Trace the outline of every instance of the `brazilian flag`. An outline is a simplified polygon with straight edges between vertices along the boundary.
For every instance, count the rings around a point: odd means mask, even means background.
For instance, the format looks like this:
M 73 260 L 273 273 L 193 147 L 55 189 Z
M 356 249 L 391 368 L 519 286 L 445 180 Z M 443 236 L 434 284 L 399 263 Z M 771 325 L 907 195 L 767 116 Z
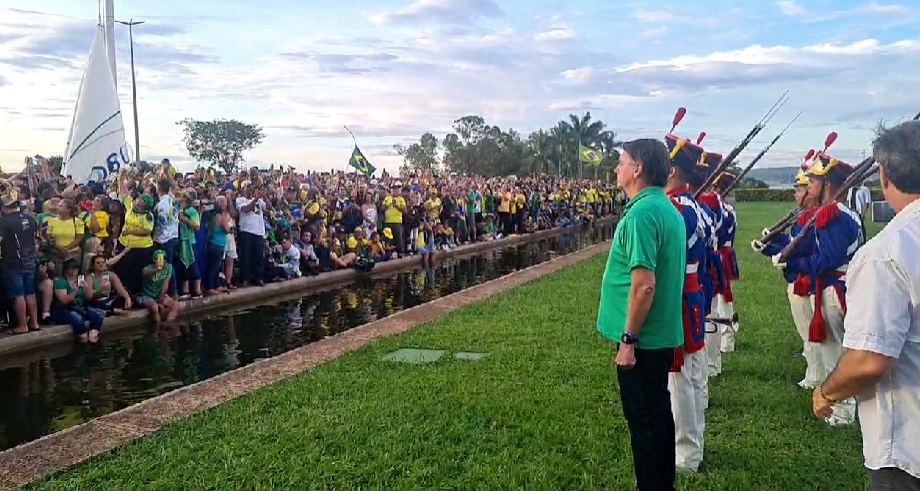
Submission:
M 579 160 L 583 162 L 587 163 L 591 165 L 598 165 L 602 161 L 602 157 L 600 153 L 596 150 L 589 147 L 583 145 L 579 142 Z
M 376 168 L 372 165 L 371 165 L 356 144 L 348 164 L 359 172 L 366 176 L 370 176 L 375 172 Z

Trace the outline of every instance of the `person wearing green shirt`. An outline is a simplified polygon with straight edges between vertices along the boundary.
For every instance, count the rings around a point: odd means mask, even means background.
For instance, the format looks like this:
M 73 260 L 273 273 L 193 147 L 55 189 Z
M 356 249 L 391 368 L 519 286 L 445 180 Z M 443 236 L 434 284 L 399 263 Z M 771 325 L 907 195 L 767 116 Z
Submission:
M 166 316 L 166 322 L 172 322 L 177 318 L 179 310 L 179 303 L 167 294 L 171 279 L 174 273 L 172 265 L 166 262 L 166 253 L 162 250 L 158 250 L 153 253 L 153 263 L 144 268 L 142 274 L 143 278 L 141 293 L 136 299 L 135 304 L 147 308 L 155 325 L 159 325 L 163 316 Z
M 81 342 L 97 343 L 99 339 L 99 334 L 102 329 L 105 313 L 100 310 L 87 305 L 87 299 L 92 297 L 92 285 L 87 283 L 84 275 L 80 274 L 80 265 L 78 260 L 72 258 L 65 261 L 62 267 L 62 276 L 53 280 L 54 300 L 51 313 L 52 320 L 59 323 L 70 325 L 74 333 Z
M 180 300 L 185 300 L 189 298 L 198 298 L 202 296 L 201 289 L 201 277 L 198 263 L 195 256 L 196 234 L 200 227 L 200 214 L 195 205 L 197 200 L 197 193 L 193 190 L 186 190 L 181 197 L 181 210 L 178 215 L 179 221 L 179 237 L 178 256 L 179 260 L 176 264 L 178 269 L 178 278 L 181 290 Z
M 635 473 L 639 490 L 673 489 L 676 472 L 675 427 L 668 388 L 669 370 L 674 360 L 674 349 L 683 344 L 682 294 L 686 263 L 686 231 L 683 219 L 664 191 L 670 169 L 669 153 L 664 142 L 652 139 L 638 139 L 625 144 L 616 171 L 617 183 L 630 198 L 616 229 L 602 281 L 597 329 L 604 337 L 618 343 L 614 357 L 622 407 L 630 431 Z

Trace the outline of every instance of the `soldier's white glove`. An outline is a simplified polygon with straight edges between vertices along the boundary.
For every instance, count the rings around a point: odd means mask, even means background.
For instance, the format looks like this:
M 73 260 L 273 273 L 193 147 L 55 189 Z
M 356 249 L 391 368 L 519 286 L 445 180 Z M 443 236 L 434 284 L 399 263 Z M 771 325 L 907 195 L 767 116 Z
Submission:
M 770 229 L 766 228 L 765 227 L 762 231 L 762 238 L 765 237 L 766 237 L 771 233 Z
M 765 243 L 764 245 L 760 240 L 753 240 L 751 243 L 751 247 L 754 251 L 759 253 L 762 252 L 765 247 Z
M 782 254 L 780 253 L 773 256 L 772 257 L 772 262 L 774 266 L 778 269 L 783 270 L 787 267 L 785 262 L 781 262 L 781 258 Z

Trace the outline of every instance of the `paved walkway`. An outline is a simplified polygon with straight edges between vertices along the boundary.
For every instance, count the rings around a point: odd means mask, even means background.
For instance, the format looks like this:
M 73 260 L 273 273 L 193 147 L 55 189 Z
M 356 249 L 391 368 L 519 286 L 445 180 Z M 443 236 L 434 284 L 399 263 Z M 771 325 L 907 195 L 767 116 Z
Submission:
M 362 347 L 377 339 L 399 334 L 467 305 L 542 277 L 608 251 L 610 242 L 600 244 L 563 256 L 401 312 L 288 352 L 167 393 L 122 410 L 0 453 L 0 489 L 14 489 L 155 432 L 170 423 L 196 414 L 268 385 L 293 376 Z

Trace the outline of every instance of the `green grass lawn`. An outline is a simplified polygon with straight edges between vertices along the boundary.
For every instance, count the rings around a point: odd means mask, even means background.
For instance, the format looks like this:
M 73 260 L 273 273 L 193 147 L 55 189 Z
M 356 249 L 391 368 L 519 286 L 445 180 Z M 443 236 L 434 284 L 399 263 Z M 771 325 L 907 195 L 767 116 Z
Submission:
M 157 434 L 36 484 L 35 489 L 231 488 L 236 489 L 631 489 L 633 480 L 627 431 L 618 400 L 610 345 L 594 329 L 600 279 L 606 258 L 600 257 L 457 312 L 401 336 L 381 341 L 323 366 L 167 428 Z M 800 341 L 792 324 L 781 278 L 766 258 L 753 253 L 746 244 L 788 210 L 788 204 L 744 204 L 739 205 L 738 249 L 743 279 L 736 286 L 741 323 L 736 353 L 725 355 L 723 375 L 712 382 L 704 472 L 679 478 L 679 489 L 736 490 L 860 489 L 865 485 L 858 428 L 830 428 L 811 415 L 811 394 L 795 386 L 804 372 Z M 490 353 L 484 361 L 472 362 L 445 358 L 433 364 L 413 365 L 380 361 L 381 356 L 404 346 Z

